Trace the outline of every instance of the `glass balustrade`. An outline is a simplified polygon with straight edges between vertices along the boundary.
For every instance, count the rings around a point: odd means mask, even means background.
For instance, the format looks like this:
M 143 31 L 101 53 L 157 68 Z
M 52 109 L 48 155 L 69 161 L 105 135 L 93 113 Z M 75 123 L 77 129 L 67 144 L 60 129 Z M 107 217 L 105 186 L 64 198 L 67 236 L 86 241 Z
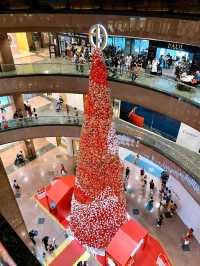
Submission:
M 129 73 L 125 73 L 121 74 L 117 72 L 117 74 L 113 69 L 109 69 L 109 76 L 110 80 L 129 82 L 135 84 L 158 91 L 166 93 L 174 96 L 191 103 L 199 107 L 200 105 L 200 86 L 193 87 L 186 84 L 182 84 L 182 86 L 174 80 L 165 76 L 157 76 L 149 74 L 144 71 L 142 71 L 140 76 L 134 81 L 132 81 Z M 89 65 L 85 64 L 76 66 L 76 65 L 68 61 L 64 62 L 59 62 L 57 63 L 49 61 L 50 62 L 46 62 L 19 64 L 12 65 L 12 68 L 15 68 L 15 70 L 6 72 L 0 72 L 0 77 L 5 77 L 31 75 L 51 75 L 55 74 L 66 75 L 78 75 L 87 76 L 89 71 Z M 5 69 L 10 69 L 11 65 L 5 65 Z M 3 64 L 1 69 L 4 69 Z M 179 86 L 180 90 L 176 87 Z
M 30 118 L 12 119 L 11 119 L 7 121 L 1 121 L 1 123 L 0 132 L 1 132 L 13 129 L 29 127 L 47 125 L 82 125 L 83 121 L 83 117 L 77 116 L 38 116 L 38 118 L 33 118 L 35 117 Z
M 154 133 L 148 131 L 142 128 L 138 128 L 137 126 L 131 125 L 123 120 L 117 119 L 115 122 L 115 127 L 118 133 L 127 136 L 140 139 L 141 143 L 142 143 L 152 148 L 165 156 L 180 166 L 200 183 L 200 178 L 199 180 L 200 172 L 200 167 L 199 169 L 200 161 L 200 156 L 196 153 L 189 150 L 181 146 Z M 77 126 L 81 126 L 84 120 L 83 116 L 75 116 L 67 115 L 65 116 L 40 116 L 37 118 L 33 118 L 13 119 L 6 121 L 1 122 L 0 129 L 0 134 L 4 132 L 7 133 L 11 130 L 15 129 L 40 126 L 51 125 L 60 125 Z

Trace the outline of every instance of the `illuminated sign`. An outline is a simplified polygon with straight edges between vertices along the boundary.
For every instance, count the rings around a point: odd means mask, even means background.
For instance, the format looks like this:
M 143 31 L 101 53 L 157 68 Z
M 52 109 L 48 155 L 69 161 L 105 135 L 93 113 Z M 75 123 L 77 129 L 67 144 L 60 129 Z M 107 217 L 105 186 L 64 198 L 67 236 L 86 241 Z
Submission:
M 183 50 L 183 45 L 182 44 L 174 43 L 168 43 L 168 47 L 169 49 L 178 50 Z
M 102 50 L 107 46 L 108 36 L 107 32 L 104 26 L 100 24 L 96 24 L 92 26 L 89 31 L 89 40 L 92 47 L 97 48 L 101 50 Z

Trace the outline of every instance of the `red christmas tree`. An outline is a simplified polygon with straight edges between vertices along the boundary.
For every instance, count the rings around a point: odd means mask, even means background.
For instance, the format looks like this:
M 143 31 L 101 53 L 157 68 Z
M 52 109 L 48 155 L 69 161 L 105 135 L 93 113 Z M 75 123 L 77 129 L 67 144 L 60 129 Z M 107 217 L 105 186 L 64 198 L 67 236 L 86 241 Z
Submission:
M 96 50 L 93 54 L 92 63 L 90 71 L 89 89 L 86 97 L 85 118 L 80 140 L 80 146 L 78 162 L 76 173 L 76 183 L 72 201 L 70 226 L 76 238 L 83 244 L 97 248 L 103 248 L 107 246 L 119 228 L 126 220 L 126 201 L 124 196 L 123 175 L 123 166 L 118 156 L 118 148 L 117 137 L 112 126 L 112 115 L 110 91 L 107 82 L 107 70 L 100 51 Z

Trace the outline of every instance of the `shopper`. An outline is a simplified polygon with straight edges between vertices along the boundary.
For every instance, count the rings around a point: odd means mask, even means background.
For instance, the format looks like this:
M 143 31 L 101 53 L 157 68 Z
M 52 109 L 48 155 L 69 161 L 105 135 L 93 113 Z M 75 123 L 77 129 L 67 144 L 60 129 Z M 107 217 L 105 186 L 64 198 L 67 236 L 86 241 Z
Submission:
M 130 171 L 129 167 L 127 167 L 125 171 L 124 185 L 124 191 L 127 191 L 128 182 Z
M 73 58 L 75 66 L 76 71 L 79 71 L 79 56 L 76 54 L 74 54 L 74 58 Z
M 55 250 L 57 247 L 58 247 L 56 243 L 56 239 L 54 237 L 52 240 L 52 244 Z
M 48 251 L 49 240 L 49 236 L 44 236 L 42 240 L 43 243 L 46 251 Z
M 52 254 L 54 250 L 54 248 L 53 244 L 49 244 L 48 246 L 48 250 L 50 254 Z
M 36 245 L 35 237 L 38 235 L 38 231 L 36 230 L 32 230 L 28 233 L 29 235 L 29 237 L 34 245 Z
M 142 191 L 141 189 L 142 193 L 142 197 L 145 198 L 146 194 L 147 182 L 147 175 L 144 175 L 142 178 Z
M 13 182 L 13 187 L 15 191 L 16 195 L 18 193 L 20 193 L 20 187 L 17 182 L 15 178 Z
M 164 220 L 163 214 L 160 214 L 157 220 L 157 227 L 161 227 L 161 226 L 163 222 L 163 218 Z
M 170 213 L 171 217 L 175 214 L 177 209 L 177 205 L 175 203 L 171 206 Z
M 136 166 L 137 165 L 139 161 L 140 157 L 139 153 L 137 153 L 135 161 Z
M 18 119 L 19 117 L 19 112 L 16 110 L 13 115 L 13 119 Z
M 136 72 L 136 68 L 134 67 L 132 67 L 131 72 L 131 80 L 134 81 L 135 81 L 135 80 L 137 77 Z
M 150 193 L 154 194 L 152 193 L 154 193 L 155 185 L 153 180 L 152 178 L 149 184 L 150 188 Z
M 143 167 L 141 170 L 140 168 L 140 177 L 144 176 L 145 172 Z
M 146 207 L 147 210 L 150 211 L 153 209 L 153 203 L 154 201 L 152 196 L 151 196 L 148 201 Z
M 130 168 L 128 167 L 126 167 L 125 174 L 126 178 L 129 178 L 130 172 Z
M 37 114 L 36 109 L 37 108 L 33 107 L 33 112 L 35 119 L 38 119 L 38 115 Z
M 27 105 L 27 112 L 29 117 L 31 118 L 33 114 L 32 111 L 31 106 L 29 105 Z
M 169 175 L 167 171 L 163 171 L 161 174 L 161 175 L 160 179 L 161 177 L 162 186 L 163 190 L 166 186 L 169 178 Z
M 183 237 L 182 238 L 182 248 L 185 249 L 189 249 L 191 241 L 193 237 L 193 230 L 191 227 L 187 232 L 185 236 Z
M 63 163 L 61 163 L 60 167 L 60 171 L 61 175 L 63 175 L 67 174 L 67 170 L 65 168 Z

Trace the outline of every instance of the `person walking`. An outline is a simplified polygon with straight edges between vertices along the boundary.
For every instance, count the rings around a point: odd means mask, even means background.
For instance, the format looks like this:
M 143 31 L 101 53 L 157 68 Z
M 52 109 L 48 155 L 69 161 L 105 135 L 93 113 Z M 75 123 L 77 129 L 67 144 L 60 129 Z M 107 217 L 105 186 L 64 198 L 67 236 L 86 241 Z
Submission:
M 158 218 L 157 221 L 157 227 L 161 227 L 161 226 L 163 222 L 163 218 L 164 220 L 163 214 L 161 213 Z
M 150 193 L 153 194 L 154 193 L 155 185 L 153 181 L 153 180 L 152 178 L 149 184 L 150 188 Z
M 48 251 L 49 241 L 49 236 L 44 236 L 42 240 L 43 243 L 46 251 Z
M 147 181 L 147 175 L 143 175 L 145 176 L 142 176 L 142 188 L 145 189 L 146 189 Z
M 30 239 L 35 246 L 36 244 L 35 238 L 38 234 L 38 231 L 36 230 L 31 230 L 28 234 Z
M 36 120 L 38 117 L 36 110 L 35 106 L 34 108 L 33 106 L 33 113 Z
M 130 168 L 128 167 L 127 166 L 125 172 L 124 185 L 124 191 L 127 191 L 128 181 L 130 173 Z
M 60 167 L 61 167 L 60 171 L 61 175 L 67 174 L 67 170 L 65 168 L 63 163 L 61 163 Z
M 190 228 L 187 232 L 185 236 L 183 237 L 182 238 L 182 246 L 183 250 L 190 250 L 190 244 L 193 237 L 193 232 L 194 232 L 193 228 Z
M 150 211 L 153 209 L 153 205 L 154 201 L 152 196 L 151 195 L 147 203 L 146 208 L 149 212 Z
M 14 180 L 13 183 L 13 187 L 15 191 L 15 193 L 16 195 L 20 193 L 20 187 L 17 182 L 15 178 Z
M 130 172 L 130 168 L 128 167 L 126 167 L 125 174 L 126 178 L 129 178 Z

